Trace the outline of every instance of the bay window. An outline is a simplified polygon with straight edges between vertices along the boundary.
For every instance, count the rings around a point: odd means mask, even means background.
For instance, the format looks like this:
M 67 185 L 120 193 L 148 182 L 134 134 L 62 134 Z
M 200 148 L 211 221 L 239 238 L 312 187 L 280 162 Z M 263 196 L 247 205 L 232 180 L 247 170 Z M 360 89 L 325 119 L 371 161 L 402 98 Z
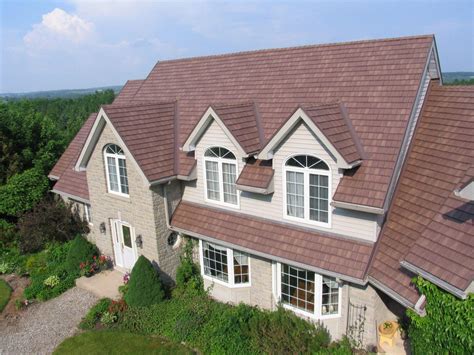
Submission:
M 237 161 L 235 155 L 226 148 L 218 147 L 213 147 L 206 150 L 204 156 L 204 168 L 206 188 L 206 199 L 209 200 L 231 205 L 238 205 L 238 196 L 235 183 L 237 179 Z
M 288 159 L 285 164 L 284 169 L 285 211 L 284 215 L 286 218 L 300 220 L 324 226 L 330 226 L 330 171 L 328 165 L 320 159 L 309 155 L 296 155 Z
M 246 286 L 250 284 L 250 264 L 248 254 L 212 243 L 200 241 L 201 267 L 203 276 L 219 283 L 223 283 L 229 286 Z
M 294 310 L 305 315 L 318 318 L 328 318 L 340 316 L 341 288 L 338 281 L 334 278 L 317 274 L 317 273 L 285 264 L 276 263 L 276 267 L 277 295 L 283 306 Z

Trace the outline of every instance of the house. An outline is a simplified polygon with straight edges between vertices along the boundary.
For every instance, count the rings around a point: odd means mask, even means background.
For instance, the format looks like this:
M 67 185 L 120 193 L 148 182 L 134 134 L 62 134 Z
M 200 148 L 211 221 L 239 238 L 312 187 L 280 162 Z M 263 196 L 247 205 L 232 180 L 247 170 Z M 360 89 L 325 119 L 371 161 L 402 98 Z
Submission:
M 409 282 L 414 275 L 421 275 L 462 299 L 473 290 L 474 268 L 473 189 L 474 169 L 474 88 L 443 86 L 434 35 L 245 52 L 158 62 L 146 79 L 128 81 L 112 105 L 102 106 L 99 112 L 91 115 L 52 171 L 49 178 L 57 180 L 53 191 L 78 205 L 91 225 L 90 240 L 112 257 L 118 270 L 130 269 L 140 254 L 154 261 L 167 282 L 173 282 L 183 235 L 199 241 L 196 253 L 206 285 L 211 287 L 211 296 L 225 302 L 243 302 L 272 310 L 280 303 L 304 317 L 322 322 L 336 339 L 346 333 L 360 315 L 365 319 L 364 343 L 376 343 L 376 324 L 401 314 L 407 306 L 422 314 L 424 299 Z

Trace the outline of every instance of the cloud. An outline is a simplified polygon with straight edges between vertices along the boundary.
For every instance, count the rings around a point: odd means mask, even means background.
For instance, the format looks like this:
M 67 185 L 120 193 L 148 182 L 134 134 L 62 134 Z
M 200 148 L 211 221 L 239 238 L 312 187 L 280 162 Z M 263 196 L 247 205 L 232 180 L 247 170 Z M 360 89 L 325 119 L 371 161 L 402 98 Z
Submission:
M 76 15 L 70 14 L 59 8 L 55 8 L 54 10 L 42 16 L 42 22 L 38 24 L 33 24 L 33 29 L 26 34 L 23 38 L 25 45 L 31 49 L 39 49 L 55 47 L 65 43 L 79 44 L 91 38 L 94 31 L 94 27 L 93 23 L 87 21 Z

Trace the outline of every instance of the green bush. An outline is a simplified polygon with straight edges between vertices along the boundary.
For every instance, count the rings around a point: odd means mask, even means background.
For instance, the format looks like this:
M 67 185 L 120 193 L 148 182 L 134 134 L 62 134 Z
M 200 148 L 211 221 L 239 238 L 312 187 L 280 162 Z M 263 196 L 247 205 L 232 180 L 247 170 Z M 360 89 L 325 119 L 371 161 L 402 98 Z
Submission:
M 4 249 L 0 249 L 0 274 L 5 273 L 3 274 L 16 273 L 22 275 L 27 273 L 26 266 L 26 262 L 29 256 L 21 254 L 19 248 L 12 246 Z
M 93 252 L 96 252 L 96 247 L 83 238 L 79 237 L 68 243 L 52 245 L 47 249 L 28 258 L 27 265 L 30 274 L 31 284 L 24 290 L 24 297 L 27 299 L 35 299 L 43 301 L 56 297 L 71 288 L 75 285 L 75 280 L 80 274 L 79 262 L 75 261 L 82 256 L 91 256 Z M 54 276 L 54 282 L 52 283 L 46 280 L 51 280 Z
M 426 296 L 425 316 L 421 317 L 412 310 L 408 310 L 407 313 L 410 319 L 410 324 L 408 330 L 408 335 L 410 339 L 413 354 L 474 354 L 474 294 L 469 294 L 466 300 L 462 300 L 442 290 L 435 285 L 419 277 L 412 281 L 421 293 Z
M 88 312 L 84 318 L 80 321 L 79 328 L 85 330 L 93 329 L 104 313 L 108 311 L 112 301 L 108 298 L 103 298 L 96 303 Z
M 202 293 L 204 290 L 204 286 L 202 277 L 200 273 L 200 269 L 198 265 L 194 262 L 192 257 L 193 249 L 193 243 L 191 239 L 188 239 L 183 249 L 183 253 L 181 257 L 181 262 L 178 268 L 177 267 L 176 280 L 177 290 L 174 292 L 182 292 L 183 289 L 196 291 L 196 293 Z
M 222 354 L 293 353 L 330 353 L 329 343 L 330 339 L 326 330 L 320 326 L 306 321 L 298 317 L 292 312 L 282 308 L 275 312 L 268 311 L 242 304 L 236 307 L 214 301 L 205 295 L 199 295 L 191 292 L 148 307 L 130 307 L 125 313 L 118 324 L 118 328 L 125 331 L 146 334 L 155 334 L 166 337 L 175 342 L 185 342 L 191 346 L 200 349 L 201 353 Z M 331 349 L 338 354 L 350 354 L 350 348 L 349 343 L 331 344 Z
M 18 235 L 15 224 L 11 223 L 4 219 L 0 218 L 0 249 L 3 248 L 11 247 L 13 243 L 17 240 L 18 236 Z
M 148 259 L 142 255 L 138 259 L 131 272 L 128 290 L 125 296 L 125 301 L 131 306 L 146 307 L 161 302 L 164 298 L 164 290 L 158 273 Z
M 65 263 L 65 268 L 68 273 L 75 274 L 79 275 L 81 262 L 92 259 L 94 255 L 98 256 L 99 254 L 96 246 L 87 241 L 84 237 L 78 236 L 72 240 L 68 254 Z

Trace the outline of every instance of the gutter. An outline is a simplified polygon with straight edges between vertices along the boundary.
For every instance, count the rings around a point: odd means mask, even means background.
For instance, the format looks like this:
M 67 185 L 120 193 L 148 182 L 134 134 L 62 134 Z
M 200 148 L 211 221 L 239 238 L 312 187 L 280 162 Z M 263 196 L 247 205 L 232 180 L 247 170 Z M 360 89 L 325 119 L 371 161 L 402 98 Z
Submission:
M 273 185 L 273 180 L 269 187 L 265 188 L 262 188 L 245 185 L 236 184 L 236 189 L 243 191 L 260 194 L 267 195 L 268 195 L 274 192 Z
M 59 177 L 54 175 L 50 175 L 52 174 L 48 175 L 48 178 L 51 180 L 55 181 L 59 180 Z
M 334 272 L 311 266 L 290 260 L 254 250 L 230 243 L 214 238 L 172 226 L 170 226 L 170 229 L 181 234 L 184 234 L 213 243 L 219 244 L 226 247 L 243 251 L 251 255 L 255 255 L 263 258 L 291 265 L 321 274 L 329 276 L 353 283 L 359 285 L 364 286 L 367 282 L 364 280 Z
M 172 176 L 167 177 L 150 182 L 149 185 L 151 187 L 162 184 L 167 183 L 169 182 L 177 179 L 177 177 L 176 175 L 172 175 Z
M 425 279 L 428 280 L 446 291 L 462 299 L 467 299 L 467 293 L 459 289 L 444 281 L 430 273 L 429 273 L 422 269 L 406 261 L 402 260 L 400 263 L 402 267 L 403 267 L 421 276 Z
M 403 297 L 377 280 L 370 276 L 368 278 L 369 283 L 373 285 L 389 296 L 396 301 L 407 308 L 415 309 L 416 312 L 415 306 L 414 304 Z
M 338 201 L 332 201 L 331 204 L 333 207 L 337 207 L 347 209 L 354 210 L 362 212 L 370 213 L 380 215 L 384 215 L 386 211 L 384 208 L 379 208 L 365 205 L 361 205 L 350 203 Z

